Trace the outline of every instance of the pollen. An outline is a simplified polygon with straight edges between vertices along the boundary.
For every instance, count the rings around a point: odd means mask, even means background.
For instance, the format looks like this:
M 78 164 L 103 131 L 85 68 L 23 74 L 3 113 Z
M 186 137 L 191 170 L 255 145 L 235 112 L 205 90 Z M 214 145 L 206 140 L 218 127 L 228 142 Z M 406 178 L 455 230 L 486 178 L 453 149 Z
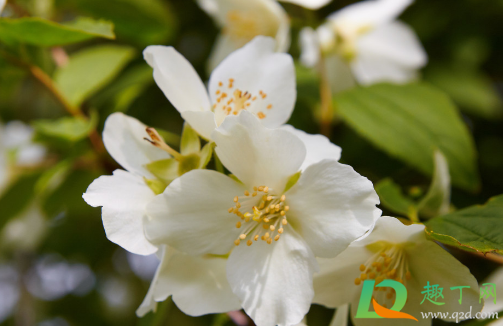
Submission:
M 407 257 L 402 245 L 396 245 L 383 241 L 371 245 L 373 246 L 374 255 L 358 267 L 359 277 L 356 278 L 354 283 L 358 286 L 367 279 L 374 279 L 376 285 L 377 285 L 386 279 L 391 279 L 406 285 L 406 281 L 411 279 L 411 273 L 409 270 Z M 374 290 L 373 296 L 377 302 L 383 306 L 387 303 L 388 307 L 393 305 L 392 300 L 394 297 L 394 290 L 387 292 L 387 288 L 383 287 L 376 287 Z
M 285 231 L 283 227 L 288 224 L 285 204 L 287 200 L 284 194 L 277 194 L 274 188 L 264 185 L 253 187 L 253 192 L 250 197 L 250 190 L 244 191 L 244 196 L 236 196 L 232 199 L 236 204 L 227 211 L 236 215 L 241 219 L 235 223 L 235 228 L 242 229 L 238 237 L 234 242 L 237 246 L 242 241 L 246 241 L 249 247 L 253 241 L 257 241 L 260 239 L 270 245 L 274 241 L 279 241 L 281 236 Z M 251 207 L 250 211 L 241 211 L 241 207 Z

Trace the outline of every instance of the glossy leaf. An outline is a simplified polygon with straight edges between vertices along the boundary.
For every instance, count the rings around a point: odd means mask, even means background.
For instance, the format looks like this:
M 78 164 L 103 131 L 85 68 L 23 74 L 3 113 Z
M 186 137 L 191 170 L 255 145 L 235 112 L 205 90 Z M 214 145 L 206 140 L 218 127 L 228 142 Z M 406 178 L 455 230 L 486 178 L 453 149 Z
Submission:
M 440 149 L 447 159 L 451 173 L 453 184 L 465 189 L 473 191 L 479 188 L 479 179 L 476 163 L 476 154 L 473 140 L 451 100 L 442 92 L 426 84 L 395 85 L 387 84 L 379 84 L 368 87 L 359 87 L 350 91 L 342 93 L 335 98 L 335 105 L 346 122 L 368 140 L 383 150 L 428 175 L 433 175 L 433 155 L 436 148 Z
M 382 205 L 393 212 L 407 216 L 412 213 L 416 210 L 414 201 L 404 195 L 401 190 L 399 185 L 395 184 L 392 179 L 387 178 L 382 180 L 375 185 L 375 189 L 380 199 Z
M 56 70 L 54 77 L 57 86 L 70 103 L 75 106 L 79 106 L 84 100 L 106 85 L 115 78 L 128 62 L 133 58 L 134 51 L 131 47 L 112 45 L 102 45 L 84 49 L 70 56 L 70 61 L 67 65 Z
M 456 246 L 469 251 L 476 251 L 484 253 L 490 252 L 503 253 L 503 234 L 501 231 L 503 228 L 503 194 L 490 199 L 485 205 L 476 205 L 439 217 L 432 219 L 426 223 L 427 228 L 426 232 L 432 239 L 446 244 Z
M 115 38 L 113 31 L 113 24 L 103 20 L 94 20 L 90 18 L 79 18 L 74 21 L 62 24 L 36 17 L 25 17 L 17 19 L 0 19 L 0 41 L 10 44 L 15 43 L 24 43 L 39 46 L 46 46 L 48 47 L 66 45 L 80 42 L 99 37 L 111 39 Z

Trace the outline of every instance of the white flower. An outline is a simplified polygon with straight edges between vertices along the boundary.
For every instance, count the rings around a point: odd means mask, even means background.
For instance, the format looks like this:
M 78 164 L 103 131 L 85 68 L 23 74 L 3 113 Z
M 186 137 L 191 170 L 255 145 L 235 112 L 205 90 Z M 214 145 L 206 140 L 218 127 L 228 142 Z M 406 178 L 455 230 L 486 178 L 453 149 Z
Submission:
M 286 130 L 272 130 L 265 127 L 250 112 L 243 112 L 238 116 L 229 118 L 211 135 L 217 146 L 216 151 L 223 164 L 239 181 L 214 171 L 200 170 L 190 171 L 174 181 L 148 205 L 145 232 L 149 240 L 157 245 L 166 244 L 190 255 L 197 256 L 208 254 L 224 255 L 231 252 L 227 264 L 227 277 L 231 288 L 245 310 L 254 320 L 257 325 L 294 325 L 300 322 L 309 309 L 313 294 L 312 275 L 318 269 L 315 256 L 333 257 L 340 253 L 354 240 L 371 228 L 380 211 L 375 206 L 379 201 L 370 181 L 356 173 L 351 167 L 339 163 L 335 160 L 325 159 L 306 167 L 295 184 L 291 186 L 292 175 L 296 178 L 306 158 L 306 149 L 302 140 Z
M 192 66 L 184 57 L 171 47 L 159 46 L 150 46 L 145 49 L 144 54 L 145 59 L 154 69 L 154 78 L 157 84 L 186 121 L 204 138 L 210 139 L 212 131 L 222 123 L 228 115 L 238 115 L 243 110 L 251 112 L 259 118 L 266 127 L 274 128 L 283 125 L 289 118 L 293 110 L 296 97 L 295 72 L 293 61 L 290 55 L 281 53 L 274 53 L 274 40 L 266 37 L 257 37 L 247 45 L 228 56 L 212 73 L 209 83 L 209 95 L 203 83 Z
M 281 52 L 286 52 L 290 44 L 290 24 L 288 16 L 282 7 L 275 0 L 198 0 L 199 5 L 212 17 L 222 30 L 221 34 L 217 36 L 217 38 L 208 62 L 211 71 L 226 57 L 232 52 L 240 48 L 259 35 L 272 37 L 276 41 L 272 49 Z
M 356 82 L 366 85 L 378 82 L 385 81 L 400 83 L 408 82 L 416 77 L 417 70 L 426 64 L 427 57 L 415 33 L 405 24 L 395 20 L 405 8 L 411 4 L 413 0 L 367 0 L 346 7 L 328 17 L 327 22 L 314 31 L 308 28 L 301 32 L 301 45 L 303 49 L 302 60 L 305 65 L 314 66 L 322 56 L 334 93 L 352 87 Z
M 3 10 L 6 4 L 7 0 L 0 0 L 0 15 Z
M 147 255 L 157 252 L 161 262 L 144 301 L 136 313 L 141 316 L 156 308 L 156 302 L 165 300 L 171 294 L 175 303 L 186 314 L 193 315 L 224 312 L 240 309 L 238 300 L 232 293 L 225 277 L 225 264 L 224 259 L 213 257 L 190 257 L 176 252 L 172 249 L 161 250 L 146 239 L 143 230 L 143 220 L 146 205 L 155 197 L 154 191 L 147 185 L 146 180 L 155 178 L 144 165 L 154 161 L 170 158 L 169 154 L 153 146 L 143 138 L 148 137 L 145 125 L 135 119 L 120 113 L 113 113 L 106 121 L 103 136 L 105 146 L 112 157 L 127 170 L 115 170 L 112 176 L 101 176 L 90 185 L 83 197 L 90 206 L 102 206 L 102 215 L 104 227 L 109 240 L 136 254 Z
M 355 242 L 343 253 L 332 259 L 318 259 L 322 271 L 314 279 L 315 296 L 313 302 L 330 307 L 343 307 L 347 302 L 351 304 L 351 316 L 355 326 L 366 325 L 431 325 L 431 319 L 422 318 L 421 312 L 467 312 L 472 305 L 474 314 L 483 307 L 479 302 L 477 281 L 465 266 L 434 242 L 427 240 L 423 225 L 415 225 L 405 226 L 396 218 L 384 216 L 377 221 L 374 231 L 364 240 Z M 407 303 L 401 311 L 416 317 L 419 322 L 409 320 L 369 319 L 354 318 L 362 289 L 361 283 L 365 279 L 375 279 L 377 284 L 388 278 L 403 282 L 408 292 Z M 438 299 L 445 305 L 434 305 L 427 300 L 422 304 L 425 294 L 421 294 L 428 282 L 432 285 L 438 284 L 443 290 L 443 298 Z M 374 296 L 380 305 L 391 308 L 394 298 L 394 291 L 391 292 L 375 291 Z M 450 287 L 469 286 L 471 288 L 464 288 L 462 294 L 462 304 L 459 304 L 460 290 L 450 290 Z
M 143 302 L 137 310 L 137 315 L 142 316 L 152 310 L 156 311 L 156 303 L 164 300 L 171 295 L 174 302 L 181 311 L 188 315 L 197 316 L 212 313 L 222 313 L 241 309 L 239 301 L 233 293 L 227 280 L 225 270 L 226 258 L 208 255 L 195 257 L 178 252 L 174 249 L 163 246 L 158 253 L 161 261 L 148 292 Z
M 108 153 L 126 170 L 115 170 L 112 176 L 101 176 L 90 185 L 83 197 L 88 204 L 94 207 L 102 206 L 102 215 L 103 223 L 108 239 L 135 254 L 148 255 L 157 251 L 157 247 L 148 242 L 143 233 L 142 219 L 145 213 L 145 207 L 156 195 L 147 184 L 144 178 L 151 179 L 155 178 L 144 165 L 154 161 L 169 158 L 169 154 L 153 146 L 143 138 L 148 137 L 146 130 L 147 126 L 135 119 L 120 113 L 114 113 L 107 118 L 103 134 L 103 140 Z

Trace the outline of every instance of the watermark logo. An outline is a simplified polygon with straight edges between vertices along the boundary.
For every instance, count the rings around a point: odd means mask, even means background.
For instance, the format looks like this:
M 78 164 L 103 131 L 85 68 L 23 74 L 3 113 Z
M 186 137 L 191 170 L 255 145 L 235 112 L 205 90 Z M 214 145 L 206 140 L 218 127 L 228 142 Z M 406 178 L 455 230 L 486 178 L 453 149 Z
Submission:
M 376 285 L 374 280 L 365 280 L 363 283 L 362 291 L 355 318 L 379 318 L 402 319 L 409 319 L 418 321 L 416 318 L 409 314 L 400 311 L 405 306 L 407 299 L 407 289 L 402 283 L 389 279 L 387 279 Z M 378 304 L 372 296 L 375 287 L 390 287 L 395 291 L 396 297 L 393 306 L 389 309 Z M 370 304 L 372 303 L 374 311 L 370 311 Z

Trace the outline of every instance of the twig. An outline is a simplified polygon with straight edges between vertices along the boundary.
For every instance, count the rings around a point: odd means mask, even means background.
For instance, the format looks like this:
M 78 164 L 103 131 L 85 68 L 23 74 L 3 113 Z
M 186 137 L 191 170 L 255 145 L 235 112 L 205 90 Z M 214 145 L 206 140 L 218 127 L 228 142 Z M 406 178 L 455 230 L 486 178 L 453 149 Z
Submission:
M 87 120 L 90 119 L 85 115 L 84 115 L 80 108 L 72 105 L 59 90 L 50 77 L 40 68 L 20 60 L 14 57 L 2 50 L 0 50 L 0 54 L 4 56 L 8 60 L 17 65 L 28 70 L 32 76 L 42 84 L 64 108 L 67 112 L 73 116 Z M 104 153 L 105 149 L 101 138 L 96 129 L 93 129 L 89 135 L 90 142 L 98 154 Z
M 332 102 L 332 93 L 322 55 L 319 59 L 318 67 L 320 74 L 320 94 L 321 104 L 320 127 L 320 133 L 326 136 L 326 137 L 330 137 L 331 133 L 331 129 L 334 116 L 334 110 Z

